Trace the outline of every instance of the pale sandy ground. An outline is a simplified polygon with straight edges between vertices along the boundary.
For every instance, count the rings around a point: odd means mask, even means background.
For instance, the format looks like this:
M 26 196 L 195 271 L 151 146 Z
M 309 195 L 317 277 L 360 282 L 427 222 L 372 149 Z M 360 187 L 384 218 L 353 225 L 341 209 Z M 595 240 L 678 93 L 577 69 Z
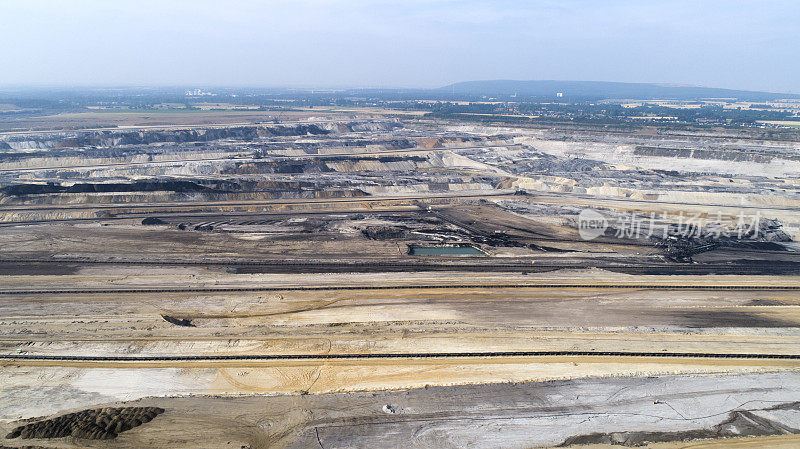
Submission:
M 230 397 L 200 396 L 173 398 L 146 398 L 128 405 L 158 405 L 167 410 L 158 418 L 111 441 L 93 442 L 68 438 L 53 441 L 9 440 L 5 444 L 37 443 L 52 447 L 94 447 L 113 448 L 168 447 L 206 448 L 234 447 L 267 448 L 279 447 L 368 448 L 378 447 L 440 448 L 522 448 L 545 447 L 560 444 L 570 437 L 595 433 L 626 432 L 674 432 L 710 428 L 730 419 L 730 412 L 746 412 L 764 422 L 791 427 L 800 421 L 800 413 L 792 403 L 800 400 L 800 370 L 779 373 L 673 376 L 629 378 L 585 379 L 532 383 L 516 383 L 326 394 Z M 758 447 L 758 443 L 793 443 L 795 437 L 779 436 L 762 439 L 729 440 L 743 447 Z M 714 442 L 698 441 L 689 443 L 666 443 L 652 446 L 663 448 L 693 447 Z M 119 404 L 116 398 L 96 393 L 93 404 Z M 746 436 L 750 425 L 746 420 L 735 425 Z M 155 372 L 146 371 L 142 375 L 155 381 L 162 380 Z M 7 432 L 14 424 L 4 420 L 0 425 L 0 432 Z M 28 400 L 33 403 L 48 392 L 30 394 Z M 74 401 L 67 407 L 80 408 L 80 402 Z M 769 410 L 782 405 L 782 410 Z
M 150 396 L 325 393 L 345 391 L 363 391 L 423 387 L 427 385 L 450 385 L 507 382 L 523 382 L 592 377 L 637 377 L 689 373 L 736 373 L 800 370 L 799 361 L 729 360 L 640 359 L 625 357 L 521 357 L 517 358 L 483 359 L 479 358 L 436 360 L 299 361 L 255 362 L 150 362 L 144 363 L 98 362 L 94 363 L 52 362 L 5 362 L 1 364 L 3 389 L 0 411 L 4 419 L 16 419 L 55 413 L 72 407 L 89 407 L 99 401 L 128 401 Z
M 725 309 L 750 316 L 770 315 L 791 321 L 799 298 L 792 292 L 704 292 L 627 290 L 459 288 L 443 290 L 416 289 L 381 291 L 266 292 L 214 294 L 3 295 L 2 300 L 8 313 L 0 323 L 5 353 L 96 355 L 242 354 L 305 354 L 391 352 L 562 350 L 742 352 L 795 353 L 800 337 L 794 327 L 749 327 L 746 320 L 735 327 L 688 327 L 678 318 L 647 314 L 672 308 L 706 314 Z M 517 382 L 588 377 L 645 376 L 664 374 L 782 371 L 798 369 L 796 361 L 707 359 L 563 358 L 534 358 L 430 360 L 158 363 L 6 362 L 2 369 L 4 387 L 3 416 L 13 418 L 53 413 L 62 409 L 151 396 L 268 393 L 317 393 L 511 381 Z M 187 269 L 181 274 L 167 275 L 159 271 L 110 275 L 107 268 L 95 268 L 75 276 L 8 276 L 8 286 L 23 290 L 23 280 L 34 281 L 31 285 L 62 288 L 66 286 L 243 285 L 356 285 L 379 279 L 394 285 L 452 282 L 452 273 L 405 274 L 244 275 L 203 274 L 203 269 Z M 570 282 L 667 284 L 679 282 L 667 276 L 639 277 L 593 270 L 527 275 L 490 273 L 473 275 L 470 280 L 490 283 L 523 280 L 530 283 Z M 743 279 L 734 276 L 679 277 L 681 285 L 739 284 Z M 184 328 L 167 324 L 158 314 L 165 312 L 194 317 L 197 328 Z M 792 278 L 758 277 L 745 279 L 752 285 L 791 285 Z M 778 302 L 774 307 L 743 306 L 755 300 Z M 595 324 L 594 330 L 574 327 L 580 320 Z M 43 394 L 41 402 L 29 400 Z
M 404 352 L 565 350 L 608 351 L 795 353 L 800 345 L 800 294 L 792 291 L 715 291 L 651 290 L 652 285 L 800 286 L 799 276 L 633 276 L 598 270 L 567 270 L 523 276 L 518 273 L 232 274 L 222 267 L 169 268 L 94 266 L 59 275 L 1 275 L 0 289 L 20 293 L 0 296 L 0 349 L 5 354 L 90 355 L 313 354 Z M 5 361 L 0 364 L 0 432 L 9 429 L 13 420 L 129 401 L 166 407 L 165 415 L 110 442 L 63 440 L 36 443 L 51 447 L 200 447 L 445 447 L 526 448 L 558 444 L 568 437 L 593 432 L 691 430 L 720 424 L 731 411 L 749 408 L 792 429 L 800 428 L 796 414 L 763 410 L 773 404 L 800 401 L 799 361 L 606 357 L 510 357 L 502 358 L 239 362 L 101 362 Z M 531 189 L 530 203 L 605 208 L 620 212 L 717 211 L 733 216 L 742 208 L 761 209 L 782 220 L 792 236 L 800 229 L 795 191 L 798 161 L 783 159 L 764 164 L 634 156 L 635 143 L 553 141 L 538 131 L 525 132 L 516 141 L 553 155 L 599 159 L 623 169 L 634 167 L 772 176 L 778 192 L 656 192 L 607 184 L 581 186 L 572 178 L 549 176 L 509 178 L 502 185 Z M 398 256 L 405 252 L 392 242 L 323 239 L 264 245 L 266 238 L 184 233 L 148 228 L 120 222 L 104 228 L 99 223 L 2 227 L 0 246 L 18 255 L 44 254 L 67 258 L 84 255 L 170 257 L 247 257 Z M 262 120 L 264 113 L 241 113 L 215 123 L 219 114 L 127 115 L 100 114 L 57 117 L 63 126 L 119 125 L 160 127 L 175 120 L 186 125 Z M 24 290 L 130 288 L 360 286 L 406 286 L 398 290 L 305 291 L 66 294 L 26 294 Z M 423 188 L 388 186 L 381 201 L 351 199 L 347 209 L 417 208 L 409 197 Z M 715 442 L 665 443 L 655 447 L 793 447 L 795 436 Z M 123 213 L 131 201 L 153 202 L 155 195 L 67 195 L 55 200 L 80 206 L 91 200 Z M 0 220 L 97 217 L 98 209 L 35 211 L 3 211 Z M 341 204 L 298 201 L 266 205 L 257 198 L 241 210 L 345 210 Z M 447 168 L 507 176 L 508 171 L 451 153 L 445 154 Z M 635 289 L 501 288 L 501 284 L 628 284 Z M 576 249 L 604 254 L 615 251 L 620 261 L 641 250 L 578 242 Z M 160 314 L 190 318 L 197 327 L 187 328 L 167 324 Z M 237 210 L 222 203 L 214 205 L 187 204 L 184 209 L 209 208 L 216 214 Z M 420 285 L 483 284 L 447 290 L 414 287 Z M 541 256 L 532 261 L 570 259 L 568 254 Z M 515 248 L 491 252 L 508 257 L 521 254 Z M 774 145 L 787 153 L 796 150 L 796 143 Z M 314 111 L 303 111 L 290 118 L 308 120 Z M 493 134 L 491 129 L 473 127 L 478 134 Z M 382 411 L 388 403 L 396 413 Z
M 760 449 L 764 448 L 783 449 L 795 449 L 800 447 L 800 437 L 796 435 L 780 435 L 778 436 L 752 437 L 729 438 L 714 440 L 704 440 L 684 442 L 653 443 L 642 446 L 651 449 L 726 449 L 730 448 L 741 449 Z M 575 445 L 570 447 L 576 449 L 619 449 L 620 445 L 598 444 L 590 445 Z
M 363 286 L 376 285 L 399 286 L 477 284 L 496 285 L 509 284 L 604 284 L 608 285 L 621 284 L 640 286 L 644 288 L 655 285 L 692 285 L 787 286 L 800 285 L 800 276 L 794 275 L 773 276 L 769 275 L 677 275 L 673 276 L 657 275 L 632 275 L 597 269 L 563 270 L 528 274 L 520 277 L 519 273 L 493 272 L 459 273 L 453 272 L 355 273 L 283 274 L 232 274 L 215 267 L 157 267 L 147 266 L 125 267 L 94 266 L 84 268 L 76 275 L 3 275 L 0 288 L 6 290 L 84 288 L 141 287 L 161 286 L 166 287 L 294 287 L 307 285 L 320 286 Z
M 791 291 L 664 291 L 647 289 L 653 285 L 798 285 L 796 276 L 635 276 L 596 270 L 572 270 L 524 275 L 517 273 L 272 274 L 238 275 L 201 267 L 176 269 L 102 266 L 82 269 L 74 275 L 3 276 L 3 289 L 21 293 L 0 296 L 4 314 L 0 322 L 0 344 L 4 353 L 93 355 L 258 354 L 543 350 L 601 350 L 795 353 L 800 343 L 799 295 Z M 255 425 L 247 408 L 217 409 L 217 400 L 238 402 L 241 395 L 286 394 L 294 402 L 334 392 L 372 395 L 384 391 L 440 385 L 469 385 L 596 378 L 616 382 L 643 382 L 651 376 L 682 374 L 746 374 L 771 376 L 774 385 L 794 385 L 800 362 L 771 360 L 692 359 L 604 357 L 510 358 L 237 362 L 52 362 L 10 361 L 0 364 L 0 415 L 5 422 L 135 399 L 167 407 L 175 401 L 188 401 L 182 414 L 166 414 L 155 436 L 143 427 L 111 443 L 88 443 L 88 447 L 157 447 L 181 442 L 177 447 L 226 447 L 229 440 L 253 447 L 280 447 L 306 437 L 309 423 L 318 413 L 294 406 L 282 411 L 294 424 Z M 433 441 L 444 441 L 440 447 L 525 447 L 558 443 L 553 429 L 584 429 L 580 411 L 566 422 L 541 421 L 533 427 L 503 418 L 475 427 L 457 419 L 436 430 L 384 430 L 401 438 L 409 431 L 423 448 Z M 25 289 L 260 286 L 281 288 L 303 286 L 365 286 L 378 284 L 410 287 L 396 290 L 270 291 L 266 292 L 62 295 L 23 293 Z M 416 285 L 450 285 L 455 282 L 494 285 L 509 283 L 544 284 L 585 283 L 637 285 L 635 289 L 554 289 L 483 287 L 440 289 L 412 288 Z M 321 432 L 324 439 L 343 442 L 322 447 L 375 447 L 373 437 L 352 441 L 344 437 L 361 435 L 353 429 Z M 198 327 L 188 328 L 166 324 L 159 313 L 191 317 Z M 187 428 L 203 427 L 201 442 L 187 436 Z M 352 410 L 345 395 L 332 409 Z M 492 417 L 505 413 L 506 404 L 496 404 Z M 704 317 L 702 321 L 687 321 L 687 316 Z M 627 418 L 613 423 L 635 424 Z
M 106 268 L 85 269 L 80 275 L 48 276 L 5 276 L 5 288 L 21 293 L 0 296 L 4 314 L 0 321 L 0 347 L 10 353 L 109 355 L 121 353 L 145 355 L 194 354 L 300 354 L 389 352 L 582 350 L 611 351 L 794 353 L 800 341 L 800 293 L 795 291 L 748 291 L 648 290 L 651 285 L 797 285 L 795 277 L 680 276 L 635 276 L 592 270 L 530 274 L 496 273 L 469 274 L 434 273 L 282 275 L 232 275 L 200 268 L 176 270 L 168 276 L 165 269 L 141 270 L 132 267 L 113 274 Z M 37 288 L 235 287 L 273 287 L 278 291 L 242 292 L 23 294 L 30 284 Z M 490 286 L 518 282 L 525 285 L 576 283 L 621 284 L 636 286 L 632 289 L 554 288 L 506 288 Z M 279 289 L 304 285 L 325 286 L 354 286 L 354 290 L 291 291 Z M 450 285 L 456 280 L 487 286 L 438 289 L 412 288 L 411 285 Z M 163 321 L 161 314 L 191 319 L 196 327 L 178 327 Z M 409 287 L 395 290 L 358 290 L 372 282 Z

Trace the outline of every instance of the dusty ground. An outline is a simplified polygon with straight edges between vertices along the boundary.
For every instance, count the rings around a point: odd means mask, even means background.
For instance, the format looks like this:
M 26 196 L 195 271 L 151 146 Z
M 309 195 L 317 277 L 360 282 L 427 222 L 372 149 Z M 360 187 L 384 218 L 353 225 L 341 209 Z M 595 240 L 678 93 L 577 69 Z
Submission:
M 151 398 L 124 403 L 125 406 L 159 406 L 167 410 L 151 422 L 123 433 L 112 442 L 80 442 L 87 447 L 129 448 L 134 447 L 180 447 L 203 448 L 234 447 L 321 447 L 325 448 L 393 446 L 401 444 L 408 447 L 476 447 L 485 448 L 536 447 L 557 445 L 591 434 L 635 435 L 643 441 L 667 441 L 652 447 L 703 447 L 709 442 L 669 443 L 671 439 L 729 421 L 725 431 L 742 439 L 725 440 L 741 447 L 756 447 L 761 444 L 797 442 L 796 437 L 783 435 L 781 426 L 794 426 L 800 413 L 796 407 L 800 398 L 798 375 L 795 371 L 786 373 L 733 375 L 673 376 L 620 379 L 587 379 L 564 381 L 425 388 L 376 392 L 297 395 L 217 397 Z M 108 397 L 97 396 L 95 401 L 119 405 Z M 78 447 L 68 440 L 58 442 L 58 447 Z M 50 441 L 26 440 L 30 443 L 52 445 Z M 750 435 L 771 435 L 775 437 L 741 438 Z
M 598 270 L 532 274 L 498 273 L 464 275 L 456 273 L 332 274 L 230 274 L 220 268 L 186 267 L 178 269 L 132 267 L 121 273 L 113 266 L 83 267 L 68 275 L 5 275 L 4 290 L 20 292 L 0 296 L 4 316 L 0 325 L 3 353 L 60 355 L 307 354 L 558 350 L 792 353 L 800 343 L 797 294 L 793 291 L 650 290 L 647 286 L 675 284 L 675 276 L 636 276 Z M 647 377 L 671 374 L 774 372 L 790 375 L 800 368 L 797 361 L 706 359 L 645 359 L 617 357 L 506 358 L 499 359 L 466 358 L 451 360 L 160 362 L 63 362 L 9 361 L 2 364 L 4 392 L 0 400 L 4 420 L 53 414 L 65 410 L 155 396 L 187 396 L 195 415 L 188 422 L 204 419 L 222 420 L 226 429 L 195 447 L 214 447 L 220 435 L 233 440 L 242 424 L 241 412 L 235 417 L 221 411 L 199 413 L 208 395 L 293 394 L 365 391 L 444 385 L 525 382 L 559 379 Z M 138 288 L 157 285 L 165 288 L 239 286 L 277 288 L 266 292 L 41 294 L 23 293 L 29 288 Z M 796 278 L 728 276 L 680 276 L 677 282 L 704 287 L 718 285 L 795 286 Z M 533 285 L 560 283 L 602 285 L 633 285 L 639 288 L 514 288 L 490 287 L 510 283 Z M 334 441 L 357 447 L 369 446 L 368 440 L 349 440 L 357 434 L 340 428 Z M 185 439 L 184 420 L 172 421 L 168 413 L 161 422 L 171 425 L 170 438 Z M 478 288 L 424 289 L 411 286 L 468 283 L 486 284 Z M 163 320 L 161 313 L 190 320 L 195 327 L 179 327 Z M 257 446 L 248 430 L 239 440 L 254 447 L 273 447 L 277 441 Z M 303 286 L 353 288 L 349 290 L 291 290 Z M 392 290 L 368 290 L 375 283 L 409 287 Z M 503 425 L 497 432 L 513 439 L 516 432 Z M 172 403 L 155 401 L 169 410 Z M 130 431 L 131 438 L 146 429 Z M 486 436 L 487 441 L 506 441 Z
M 166 413 L 107 442 L 65 438 L 48 441 L 2 440 L 4 446 L 129 448 L 138 447 L 522 447 L 643 441 L 653 447 L 790 447 L 797 442 L 798 360 L 792 359 L 602 356 L 488 356 L 507 351 L 588 351 L 797 355 L 800 344 L 800 193 L 796 143 L 716 135 L 658 135 L 636 131 L 626 135 L 582 130 L 494 128 L 435 123 L 376 110 L 292 112 L 276 125 L 268 112 L 101 113 L 25 119 L 24 126 L 38 131 L 0 133 L 5 148 L 0 165 L 0 351 L 7 356 L 74 356 L 74 360 L 5 358 L 0 363 L 0 432 L 15 427 L 20 420 L 118 404 L 164 407 Z M 745 214 L 756 214 L 768 226 L 748 239 L 709 245 L 690 240 L 688 257 L 669 251 L 650 238 L 614 233 L 633 212 L 640 218 L 661 214 L 653 225 L 677 226 L 685 217 L 696 217 L 704 229 L 718 225 L 734 231 Z M 432 358 L 231 360 L 88 360 L 80 357 L 399 354 L 438 353 Z M 613 227 L 590 242 L 578 233 L 579 212 L 587 206 L 603 213 Z M 413 256 L 418 246 L 479 249 L 476 255 Z M 452 352 L 481 353 L 485 356 L 443 357 Z

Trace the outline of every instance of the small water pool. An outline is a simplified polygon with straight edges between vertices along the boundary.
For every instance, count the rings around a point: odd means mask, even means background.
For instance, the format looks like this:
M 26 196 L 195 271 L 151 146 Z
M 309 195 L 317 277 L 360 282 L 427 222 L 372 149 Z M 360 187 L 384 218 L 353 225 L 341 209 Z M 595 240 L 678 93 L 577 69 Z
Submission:
M 485 253 L 475 247 L 469 246 L 438 246 L 434 247 L 412 247 L 409 254 L 414 255 L 425 256 L 432 255 L 485 255 Z

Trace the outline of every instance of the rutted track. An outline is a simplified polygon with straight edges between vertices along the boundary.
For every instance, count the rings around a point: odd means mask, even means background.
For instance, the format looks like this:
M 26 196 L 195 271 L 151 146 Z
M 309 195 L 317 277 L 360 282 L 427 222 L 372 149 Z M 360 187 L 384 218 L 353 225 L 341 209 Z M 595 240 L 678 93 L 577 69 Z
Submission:
M 69 259 L 32 259 L 0 259 L 0 264 L 119 265 L 164 266 L 210 266 L 251 267 L 253 273 L 338 273 L 355 272 L 359 273 L 402 272 L 458 271 L 467 272 L 515 272 L 538 273 L 564 269 L 579 269 L 596 268 L 628 274 L 667 274 L 671 275 L 692 274 L 800 274 L 800 261 L 796 262 L 743 264 L 731 263 L 683 264 L 646 263 L 623 265 L 609 261 L 598 260 L 584 261 L 569 264 L 559 263 L 531 263 L 532 259 L 512 263 L 486 259 L 479 262 L 469 262 L 465 263 L 424 260 L 417 262 L 404 261 L 394 262 L 379 260 L 364 262 L 301 262 L 270 260 L 253 261 L 248 260 L 106 260 L 73 258 Z
M 392 290 L 415 289 L 521 289 L 525 288 L 536 289 L 620 289 L 673 290 L 727 291 L 800 291 L 800 286 L 760 286 L 722 285 L 655 285 L 633 284 L 463 284 L 451 285 L 433 284 L 431 285 L 386 285 L 376 286 L 372 285 L 356 286 L 324 286 L 302 287 L 298 286 L 254 287 L 220 287 L 198 288 L 144 288 L 122 289 L 58 289 L 36 290 L 0 290 L 0 295 L 31 294 L 114 294 L 137 293 L 214 293 L 237 292 L 288 291 L 326 291 L 349 290 Z
M 404 353 L 356 353 L 334 354 L 292 354 L 280 355 L 276 354 L 214 355 L 152 356 L 91 356 L 57 355 L 0 354 L 0 359 L 7 360 L 101 362 L 148 362 L 171 361 L 177 362 L 206 361 L 258 361 L 281 360 L 331 360 L 354 359 L 405 359 L 448 358 L 484 358 L 507 357 L 559 357 L 568 356 L 585 357 L 589 356 L 608 357 L 678 358 L 769 359 L 781 359 L 800 360 L 800 354 L 719 353 L 667 352 L 586 351 L 509 351 L 507 352 L 478 352 Z

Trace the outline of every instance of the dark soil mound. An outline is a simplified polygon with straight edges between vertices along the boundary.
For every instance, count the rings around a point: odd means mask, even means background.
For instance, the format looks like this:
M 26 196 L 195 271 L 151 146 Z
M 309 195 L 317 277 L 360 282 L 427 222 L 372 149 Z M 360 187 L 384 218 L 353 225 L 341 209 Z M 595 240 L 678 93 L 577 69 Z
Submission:
M 172 324 L 180 326 L 191 327 L 196 327 L 192 323 L 190 319 L 183 319 L 177 318 L 162 314 L 161 317 L 166 321 Z
M 90 409 L 20 426 L 16 428 L 5 437 L 9 439 L 20 437 L 24 439 L 37 438 L 58 438 L 70 436 L 77 438 L 97 440 L 115 439 L 120 433 L 138 426 L 150 421 L 165 410 L 157 407 L 124 407 L 115 408 Z
M 165 221 L 159 218 L 155 217 L 148 217 L 144 219 L 141 221 L 142 225 L 156 225 L 167 224 Z
M 397 227 L 374 226 L 370 226 L 362 230 L 363 235 L 370 239 L 377 240 L 391 239 L 403 237 L 407 231 L 405 229 Z

